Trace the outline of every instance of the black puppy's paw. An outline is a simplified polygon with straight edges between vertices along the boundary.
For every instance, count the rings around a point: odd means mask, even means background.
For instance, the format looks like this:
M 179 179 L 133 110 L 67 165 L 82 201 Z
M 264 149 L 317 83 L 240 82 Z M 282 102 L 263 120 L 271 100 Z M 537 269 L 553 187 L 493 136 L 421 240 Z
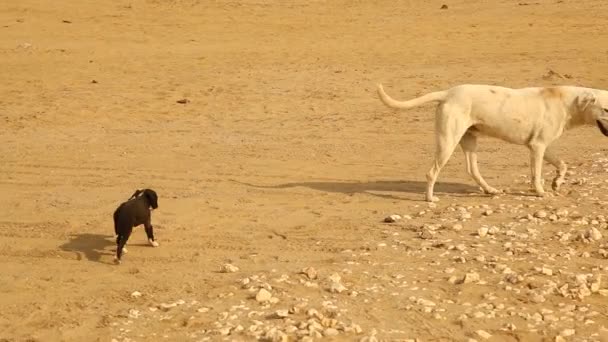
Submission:
M 158 242 L 151 239 L 148 239 L 149 244 L 153 247 L 159 247 L 159 243 Z
M 116 265 L 120 265 L 121 264 L 121 260 L 119 259 L 115 256 L 114 258 L 114 262 Z

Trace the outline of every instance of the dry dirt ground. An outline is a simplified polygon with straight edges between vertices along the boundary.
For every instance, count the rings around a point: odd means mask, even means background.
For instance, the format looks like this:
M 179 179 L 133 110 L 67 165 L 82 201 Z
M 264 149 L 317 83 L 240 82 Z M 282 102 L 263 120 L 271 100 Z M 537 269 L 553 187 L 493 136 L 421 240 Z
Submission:
M 482 195 L 466 173 L 459 149 L 440 176 L 438 189 L 441 200 L 435 207 L 423 202 L 424 177 L 433 155 L 433 105 L 400 112 L 385 108 L 375 94 L 375 83 L 382 82 L 390 95 L 403 99 L 466 82 L 516 86 L 571 84 L 608 89 L 607 2 L 595 0 L 393 1 L 276 1 L 132 0 L 100 1 L 6 0 L 0 7 L 0 335 L 1 341 L 93 341 L 316 340 L 521 341 L 600 341 L 608 326 L 608 292 L 606 230 L 608 140 L 592 127 L 569 132 L 558 143 L 559 152 L 573 168 L 561 193 L 541 200 L 529 195 L 527 149 L 484 138 L 480 148 L 480 169 L 490 184 L 509 191 L 495 198 Z M 159 208 L 153 216 L 160 248 L 147 247 L 142 227 L 135 230 L 122 265 L 114 265 L 112 211 L 137 188 L 151 187 L 160 194 Z M 381 222 L 391 213 L 404 216 L 393 224 Z M 545 165 L 547 188 L 555 170 Z

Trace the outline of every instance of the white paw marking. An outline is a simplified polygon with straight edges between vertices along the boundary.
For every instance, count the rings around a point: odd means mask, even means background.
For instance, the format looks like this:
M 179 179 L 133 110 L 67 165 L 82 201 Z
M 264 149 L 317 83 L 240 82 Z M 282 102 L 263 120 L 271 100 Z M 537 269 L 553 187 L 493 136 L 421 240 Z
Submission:
M 154 247 L 158 247 L 159 245 L 159 243 L 150 239 L 148 240 L 150 245 Z

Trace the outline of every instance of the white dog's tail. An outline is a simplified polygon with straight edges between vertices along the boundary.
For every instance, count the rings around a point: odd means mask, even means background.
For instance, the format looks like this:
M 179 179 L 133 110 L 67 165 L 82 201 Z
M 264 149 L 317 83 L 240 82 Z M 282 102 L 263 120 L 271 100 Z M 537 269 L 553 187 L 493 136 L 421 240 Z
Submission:
M 421 105 L 429 102 L 438 101 L 444 101 L 447 95 L 447 91 L 441 91 L 429 93 L 420 97 L 407 101 L 398 101 L 392 98 L 384 92 L 382 85 L 378 83 L 378 93 L 383 103 L 389 107 L 394 108 L 403 109 L 407 109 Z

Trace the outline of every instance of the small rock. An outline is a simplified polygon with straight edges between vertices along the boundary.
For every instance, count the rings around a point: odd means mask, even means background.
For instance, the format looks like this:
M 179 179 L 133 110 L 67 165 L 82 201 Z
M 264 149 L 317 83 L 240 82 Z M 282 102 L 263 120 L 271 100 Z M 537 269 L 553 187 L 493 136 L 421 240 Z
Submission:
M 233 273 L 239 271 L 239 268 L 233 265 L 229 264 L 225 264 L 221 266 L 220 272 L 225 273 Z
M 552 276 L 553 274 L 553 273 L 552 269 L 546 267 L 542 267 L 541 269 L 541 273 L 545 275 Z
M 219 333 L 223 336 L 227 336 L 230 335 L 232 328 L 233 327 L 226 327 L 218 329 Z
M 542 303 L 546 300 L 544 296 L 540 294 L 534 294 L 531 299 L 533 303 Z
M 275 311 L 275 316 L 279 318 L 283 318 L 288 317 L 290 311 L 282 309 L 284 310 L 279 310 Z
M 548 216 L 547 212 L 543 210 L 540 210 L 534 213 L 534 217 L 539 218 L 544 218 Z
M 433 238 L 434 234 L 432 231 L 426 228 L 423 228 L 419 233 L 418 235 L 420 239 L 426 240 L 431 239 Z
M 560 332 L 560 336 L 565 337 L 567 337 L 575 335 L 575 330 L 573 329 L 565 329 Z
M 306 267 L 308 268 L 304 268 L 301 273 L 305 274 L 309 279 L 313 280 L 317 278 L 318 274 L 316 270 L 312 267 Z
M 333 293 L 340 293 L 346 290 L 346 287 L 342 284 L 338 282 L 331 282 L 330 286 L 329 291 Z
M 337 273 L 332 273 L 328 278 L 329 281 L 332 282 L 341 282 L 341 276 Z
M 498 227 L 494 226 L 493 226 L 489 228 L 488 233 L 488 234 L 493 235 L 499 234 L 500 230 Z
M 435 305 L 437 304 L 432 301 L 426 299 L 420 298 L 415 302 L 420 305 L 429 307 L 433 306 L 437 306 Z
M 493 336 L 489 333 L 483 330 L 477 330 L 476 333 L 480 338 L 484 339 L 488 339 L 492 337 Z
M 131 297 L 134 298 L 138 298 L 142 296 L 142 292 L 141 294 L 139 291 L 135 291 L 131 293 Z
M 259 302 L 265 302 L 269 301 L 272 297 L 272 294 L 268 291 L 267 290 L 262 288 L 259 291 L 256 295 L 255 299 Z
M 466 273 L 462 280 L 462 284 L 466 284 L 474 282 L 478 282 L 480 279 L 480 277 L 478 273 L 474 272 L 468 272 L 470 273 Z
M 311 308 L 312 309 L 308 309 L 306 313 L 308 317 L 323 319 L 323 315 L 318 312 L 318 310 Z
M 352 331 L 356 334 L 360 334 L 363 331 L 361 327 L 357 324 L 352 323 L 349 328 L 353 330 Z
M 403 218 L 399 215 L 395 214 L 389 216 L 384 219 L 384 222 L 391 223 L 393 223 L 402 219 Z
M 335 336 L 339 334 L 338 330 L 334 328 L 328 328 L 324 330 L 323 333 L 324 336 Z
M 180 104 L 186 104 L 190 102 L 190 100 L 188 99 L 182 99 L 175 101 Z
M 601 240 L 603 236 L 602 234 L 597 228 L 593 227 L 586 233 L 586 237 L 592 240 L 596 241 Z
M 128 314 L 130 318 L 136 319 L 139 318 L 140 314 L 140 311 L 135 309 L 130 309 Z
M 445 4 L 443 4 L 440 9 L 448 9 L 448 6 Z
M 163 311 L 168 311 L 172 308 L 176 307 L 177 305 L 177 303 L 165 304 L 167 303 L 161 303 L 159 306 L 159 308 Z
M 489 231 L 490 230 L 486 227 L 480 227 L 478 230 L 478 236 L 483 237 L 487 236 L 487 235 Z

